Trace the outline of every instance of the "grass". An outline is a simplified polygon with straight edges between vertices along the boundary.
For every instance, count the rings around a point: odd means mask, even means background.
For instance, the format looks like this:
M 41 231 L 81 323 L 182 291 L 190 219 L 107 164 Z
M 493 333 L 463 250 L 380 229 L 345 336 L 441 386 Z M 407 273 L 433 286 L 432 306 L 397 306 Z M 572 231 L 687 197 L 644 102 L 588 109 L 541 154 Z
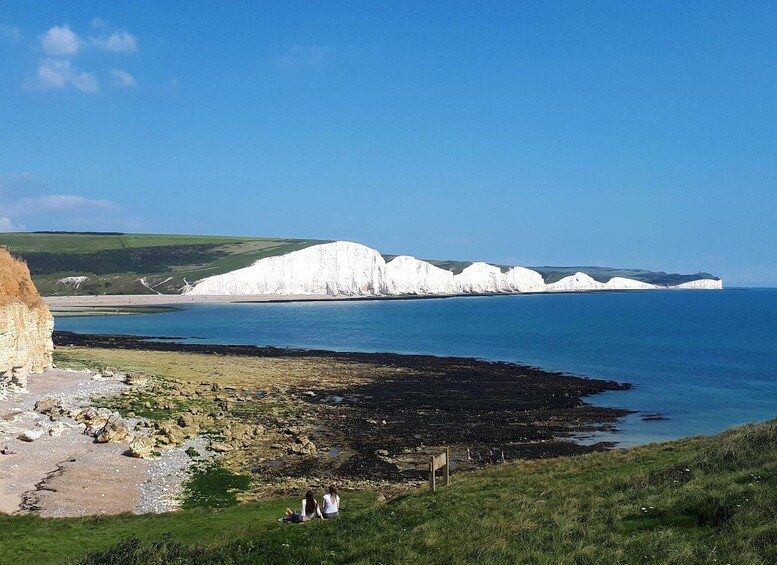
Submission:
M 266 532 L 290 526 L 276 522 L 288 506 L 298 507 L 302 494 L 298 497 L 278 498 L 251 504 L 221 508 L 203 508 L 163 514 L 132 515 L 128 514 L 106 517 L 60 519 L 39 517 L 34 515 L 18 516 L 0 515 L 0 564 L 19 565 L 44 565 L 68 562 L 76 562 L 89 553 L 107 549 L 132 535 L 148 546 L 164 537 L 189 546 L 197 544 L 218 544 L 255 535 L 264 535 Z M 343 496 L 350 512 L 360 512 L 374 504 L 375 496 L 369 492 Z
M 766 424 L 745 426 L 711 438 L 698 438 L 638 448 L 628 451 L 500 465 L 488 470 L 454 476 L 452 485 L 433 493 L 424 491 L 354 513 L 337 522 L 306 525 L 243 535 L 231 542 L 172 548 L 181 563 L 303 563 L 312 558 L 321 563 L 456 563 L 484 562 L 556 564 L 561 563 L 726 563 L 765 564 L 777 561 L 777 420 Z M 173 554 L 161 546 L 143 556 L 150 563 L 162 563 Z M 129 559 L 111 563 L 140 563 Z
M 43 295 L 94 294 L 146 294 L 154 292 L 141 283 L 142 278 L 159 293 L 178 293 L 187 282 L 245 267 L 262 258 L 296 251 L 321 242 L 317 240 L 299 239 L 139 234 L 32 233 L 0 234 L 0 246 L 7 246 L 11 252 L 27 261 L 37 287 Z M 88 276 L 79 286 L 60 283 L 59 280 L 70 276 Z
M 191 476 L 184 485 L 184 501 L 182 505 L 183 509 L 202 508 L 222 508 L 236 505 L 238 501 L 235 493 L 247 490 L 251 485 L 251 477 L 230 472 L 218 462 L 207 462 L 195 467 Z
M 313 561 L 324 563 L 457 563 L 485 562 L 554 564 L 563 563 L 659 563 L 686 564 L 709 563 L 764 564 L 777 562 L 777 421 L 737 428 L 710 438 L 696 438 L 632 449 L 577 457 L 510 463 L 454 476 L 452 485 L 432 493 L 425 489 L 377 506 L 370 495 L 343 495 L 350 508 L 338 522 L 283 526 L 275 521 L 286 506 L 297 506 L 294 499 L 279 499 L 215 510 L 188 510 L 160 516 L 123 516 L 94 519 L 43 519 L 32 516 L 5 516 L 0 519 L 0 561 L 7 563 L 45 563 L 92 554 L 84 563 L 140 564 L 167 563 L 299 563 Z

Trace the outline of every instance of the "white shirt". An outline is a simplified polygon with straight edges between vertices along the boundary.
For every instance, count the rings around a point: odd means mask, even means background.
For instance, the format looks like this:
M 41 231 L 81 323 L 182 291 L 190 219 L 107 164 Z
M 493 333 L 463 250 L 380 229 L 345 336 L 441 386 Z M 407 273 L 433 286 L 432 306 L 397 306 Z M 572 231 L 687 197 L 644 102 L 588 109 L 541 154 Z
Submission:
M 315 511 L 311 514 L 306 514 L 306 499 L 302 499 L 302 509 L 301 514 L 303 517 L 303 521 L 307 521 L 316 518 L 322 518 L 321 511 L 319 506 L 316 501 L 315 507 Z
M 339 507 L 340 499 L 339 495 L 335 495 L 334 500 L 330 494 L 325 494 L 323 497 L 323 513 L 329 514 L 330 513 L 334 513 L 339 511 Z

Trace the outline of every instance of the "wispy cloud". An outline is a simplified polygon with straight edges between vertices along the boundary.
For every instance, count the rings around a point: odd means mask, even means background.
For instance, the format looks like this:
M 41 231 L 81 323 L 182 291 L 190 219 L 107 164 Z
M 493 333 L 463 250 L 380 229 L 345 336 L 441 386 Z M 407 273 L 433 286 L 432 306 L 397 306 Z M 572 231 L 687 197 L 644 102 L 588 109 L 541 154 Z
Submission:
M 276 57 L 276 62 L 282 66 L 291 67 L 316 67 L 320 66 L 333 57 L 337 51 L 335 47 L 330 45 L 299 45 L 291 47 L 286 53 Z
M 128 88 L 136 86 L 137 82 L 133 75 L 126 71 L 119 69 L 114 69 L 110 71 L 113 78 L 112 83 L 115 87 L 120 88 Z
M 98 79 L 94 73 L 80 71 L 73 65 L 69 59 L 45 59 L 38 64 L 36 80 L 28 81 L 22 85 L 29 90 L 44 90 L 61 89 L 70 84 L 83 93 L 96 94 L 100 91 Z
M 46 229 L 79 227 L 85 227 L 94 221 L 95 216 L 101 214 L 115 215 L 121 208 L 111 200 L 90 198 L 75 194 L 54 193 L 46 180 L 42 177 L 29 173 L 14 173 L 10 174 L 0 174 L 0 209 L 3 213 L 0 217 L 0 231 L 24 231 L 27 225 L 35 225 L 34 229 Z
M 0 39 L 3 39 L 7 41 L 14 42 L 18 41 L 21 37 L 21 33 L 19 29 L 5 24 L 0 24 Z
M 89 37 L 89 44 L 95 48 L 111 52 L 120 53 L 132 53 L 137 51 L 137 40 L 133 35 L 125 31 L 118 30 L 106 38 Z
M 25 226 L 19 225 L 15 225 L 9 217 L 4 216 L 0 216 L 0 232 L 8 232 L 23 231 Z
M 82 42 L 78 35 L 71 30 L 67 24 L 63 26 L 55 26 L 51 28 L 41 36 L 41 45 L 45 53 L 50 56 L 73 56 L 77 54 L 81 48 Z
M 108 200 L 91 199 L 76 195 L 59 194 L 45 195 L 32 198 L 24 198 L 19 200 L 16 204 L 16 208 L 38 212 L 41 211 L 73 211 L 82 213 L 96 211 L 112 211 L 118 208 L 116 204 Z
M 98 35 L 90 36 L 85 40 L 67 25 L 53 26 L 39 37 L 41 50 L 47 57 L 38 61 L 35 78 L 24 81 L 21 86 L 27 90 L 60 90 L 70 86 L 84 93 L 97 95 L 100 91 L 100 82 L 95 71 L 80 70 L 73 61 L 81 51 L 91 49 L 105 51 L 111 53 L 132 53 L 138 51 L 138 42 L 135 36 L 126 31 L 118 29 L 101 33 L 109 23 L 97 17 L 90 24 Z M 125 70 L 114 69 L 110 71 L 111 82 L 115 87 L 126 88 L 138 85 L 135 77 Z

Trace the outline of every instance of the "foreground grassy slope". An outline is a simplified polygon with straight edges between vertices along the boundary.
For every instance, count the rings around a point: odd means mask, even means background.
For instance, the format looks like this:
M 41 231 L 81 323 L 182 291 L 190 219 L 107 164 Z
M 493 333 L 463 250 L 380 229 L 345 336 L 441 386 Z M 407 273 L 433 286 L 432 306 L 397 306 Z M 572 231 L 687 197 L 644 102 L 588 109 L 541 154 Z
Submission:
M 262 258 L 296 251 L 322 241 L 314 240 L 204 236 L 97 233 L 12 233 L 0 235 L 0 246 L 6 246 L 13 254 L 27 260 L 35 284 L 43 295 L 57 295 L 178 293 L 185 285 L 201 278 L 227 272 L 247 266 Z M 59 282 L 68 277 L 88 277 L 82 281 Z
M 33 517 L 3 517 L 1 527 L 0 561 L 23 563 L 20 556 L 32 557 L 36 547 L 58 548 L 62 557 L 94 552 L 83 563 L 141 564 L 184 563 L 300 563 L 304 562 L 421 563 L 503 562 L 508 563 L 717 563 L 762 564 L 777 562 L 777 420 L 765 424 L 744 426 L 710 438 L 696 438 L 617 452 L 497 465 L 491 469 L 453 476 L 453 484 L 434 493 L 423 491 L 390 502 L 348 510 L 339 522 L 284 526 L 271 521 L 284 504 L 276 502 L 217 511 L 190 511 L 158 517 L 119 517 L 90 520 L 46 520 Z M 141 538 L 97 552 L 119 536 L 130 538 L 134 534 Z M 148 541 L 162 531 L 169 532 L 166 540 L 152 546 Z

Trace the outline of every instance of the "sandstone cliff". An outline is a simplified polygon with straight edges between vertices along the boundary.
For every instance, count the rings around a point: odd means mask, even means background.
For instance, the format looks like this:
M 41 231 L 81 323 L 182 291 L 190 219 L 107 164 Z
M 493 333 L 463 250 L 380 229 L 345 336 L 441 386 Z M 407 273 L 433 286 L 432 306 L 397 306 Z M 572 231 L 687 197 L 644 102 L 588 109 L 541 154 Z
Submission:
M 51 367 L 53 347 L 52 338 L 53 318 L 31 280 L 29 271 L 25 263 L 14 258 L 4 248 L 0 248 L 0 386 L 26 387 L 26 376 L 30 373 L 41 372 Z

